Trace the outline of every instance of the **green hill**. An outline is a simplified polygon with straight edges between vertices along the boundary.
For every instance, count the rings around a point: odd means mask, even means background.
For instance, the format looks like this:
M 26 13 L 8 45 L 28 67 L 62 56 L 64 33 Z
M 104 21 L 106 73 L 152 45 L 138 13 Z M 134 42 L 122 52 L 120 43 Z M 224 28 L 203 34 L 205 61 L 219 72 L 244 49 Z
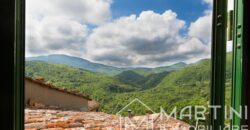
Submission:
M 25 71 L 25 75 L 30 77 L 35 78 L 38 76 L 40 76 L 44 77 L 47 82 L 50 82 L 57 86 L 62 87 L 68 89 L 75 89 L 87 95 L 91 95 L 91 97 L 96 98 L 101 98 L 105 96 L 109 93 L 112 93 L 129 92 L 138 90 L 134 87 L 109 76 L 103 75 L 105 74 L 90 72 L 90 71 L 78 68 L 74 68 L 69 66 L 58 64 L 50 64 L 45 62 L 37 61 L 28 61 L 26 62 Z
M 136 92 L 125 93 L 121 93 L 109 98 L 104 106 L 103 111 L 110 112 L 114 112 L 118 111 L 124 107 L 128 102 L 134 100 L 132 99 L 138 98 L 141 100 L 156 112 L 158 112 L 161 110 L 158 108 L 163 107 L 169 114 L 175 106 L 179 110 L 184 107 L 189 105 L 192 106 L 199 105 L 203 105 L 207 106 L 209 102 L 210 94 L 210 86 L 211 62 L 208 58 L 207 60 L 203 60 L 198 63 L 191 65 L 179 70 L 173 72 L 165 76 L 160 83 L 153 88 L 142 91 Z M 227 61 L 226 72 L 227 76 L 226 83 L 226 105 L 230 105 L 230 98 L 231 84 L 230 80 L 232 72 L 232 67 L 231 65 L 232 61 L 231 57 L 232 53 L 227 53 Z M 145 108 L 135 107 L 132 106 L 131 109 L 136 113 L 145 114 Z M 194 120 L 185 120 L 191 124 L 195 124 Z
M 133 71 L 139 74 L 140 75 L 149 76 L 147 75 L 153 74 L 160 73 L 168 71 L 168 72 L 178 70 L 183 68 L 189 65 L 183 62 L 180 62 L 178 63 L 167 66 L 158 67 L 152 68 L 142 68 L 138 67 L 140 68 L 136 68 L 130 69 Z
M 117 109 L 118 110 L 122 108 L 127 102 L 132 100 L 137 97 L 145 103 L 155 111 L 159 112 L 159 108 L 162 107 L 170 112 L 174 106 L 178 106 L 179 108 L 183 107 L 187 105 L 206 105 L 209 98 L 209 92 L 210 86 L 209 88 L 210 72 L 210 60 L 206 60 L 201 63 L 186 67 L 180 70 L 175 71 L 165 76 L 160 83 L 153 88 L 142 91 L 137 92 L 123 93 L 118 94 L 115 96 L 111 97 L 106 101 L 113 101 L 111 102 L 107 102 L 104 109 L 105 111 L 111 108 Z M 135 109 L 136 113 L 143 113 L 143 110 L 139 108 Z
M 122 81 L 130 84 L 135 85 L 139 87 L 141 87 L 141 85 L 145 80 L 146 78 L 143 76 L 133 71 L 129 70 L 130 71 L 125 71 L 115 76 L 116 78 Z
M 183 107 L 189 105 L 207 105 L 210 97 L 210 86 L 211 62 L 209 59 L 205 59 L 198 62 L 170 72 L 168 71 L 157 73 L 152 72 L 145 75 L 141 74 L 134 70 L 125 71 L 113 77 L 98 73 L 59 64 L 49 64 L 44 62 L 30 61 L 26 62 L 26 75 L 31 77 L 42 76 L 47 80 L 58 86 L 61 86 L 70 89 L 76 89 L 101 103 L 101 111 L 109 113 L 115 113 L 119 111 L 131 101 L 136 98 L 140 99 L 142 101 L 155 111 L 159 113 L 159 108 L 163 107 L 167 112 L 171 112 L 175 106 L 179 110 Z M 226 80 L 226 102 L 228 106 L 230 102 L 230 92 L 232 69 L 232 53 L 227 53 Z M 131 109 L 138 114 L 145 114 L 145 109 L 137 106 L 132 106 Z M 186 120 L 193 125 L 194 122 Z
M 47 63 L 56 64 L 61 64 L 69 66 L 76 68 L 80 68 L 94 72 L 96 72 L 106 74 L 110 76 L 113 76 L 125 71 L 132 70 L 140 75 L 148 75 L 154 73 L 158 73 L 162 72 L 167 71 L 177 70 L 186 67 L 184 66 L 188 65 L 182 62 L 167 66 L 153 68 L 133 67 L 128 67 L 120 68 L 112 66 L 96 63 L 77 57 L 70 56 L 61 54 L 52 54 L 54 55 L 42 56 L 32 57 L 28 57 L 27 56 L 26 61 L 42 61 Z
M 68 56 L 69 55 L 56 54 L 52 54 L 54 55 L 42 56 L 34 57 L 30 57 L 26 58 L 26 61 L 43 61 L 48 63 L 57 64 L 62 64 L 73 67 L 77 68 L 81 68 L 87 70 L 89 70 L 93 72 L 98 72 L 107 74 L 111 75 L 115 75 L 123 71 L 124 70 L 116 67 L 114 67 L 105 65 L 92 62 L 89 61 L 78 57 Z
M 152 88 L 157 86 L 157 84 L 161 82 L 163 78 L 172 72 L 170 72 L 168 71 L 156 73 L 152 73 L 147 75 L 141 75 L 136 72 L 133 70 L 128 70 L 130 71 L 125 71 L 115 76 L 115 78 L 117 78 L 121 81 L 132 85 L 134 86 L 138 86 L 136 87 L 141 89 L 139 90 L 144 90 Z

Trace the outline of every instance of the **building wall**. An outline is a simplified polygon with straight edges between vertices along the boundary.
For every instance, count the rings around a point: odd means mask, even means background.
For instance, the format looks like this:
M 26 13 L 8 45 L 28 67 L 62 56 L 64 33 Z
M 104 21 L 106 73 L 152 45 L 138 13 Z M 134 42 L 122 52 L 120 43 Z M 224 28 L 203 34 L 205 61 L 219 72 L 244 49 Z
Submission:
M 57 106 L 61 108 L 71 109 L 83 111 L 88 111 L 88 100 L 81 97 L 62 92 L 49 88 L 47 88 L 41 85 L 29 80 L 25 80 L 25 103 L 27 104 L 29 99 L 39 102 L 40 102 L 46 105 L 53 106 Z

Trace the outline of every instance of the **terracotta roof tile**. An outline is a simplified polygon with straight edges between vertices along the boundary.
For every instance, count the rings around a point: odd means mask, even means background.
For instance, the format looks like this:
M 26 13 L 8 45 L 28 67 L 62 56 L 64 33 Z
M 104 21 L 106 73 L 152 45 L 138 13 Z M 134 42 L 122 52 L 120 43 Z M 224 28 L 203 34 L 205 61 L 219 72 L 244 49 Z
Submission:
M 119 117 L 116 115 L 108 114 L 101 112 L 85 112 L 69 111 L 55 110 L 41 109 L 33 110 L 29 109 L 25 109 L 25 130 L 35 130 L 39 129 L 46 130 L 120 130 L 120 121 L 123 122 L 125 121 Z M 150 119 L 155 119 L 154 122 L 154 128 L 155 130 L 159 130 L 161 125 L 165 125 L 166 130 L 170 130 L 174 128 L 180 129 L 183 130 L 188 130 L 189 126 L 189 125 L 181 121 L 174 119 L 170 118 L 170 119 L 159 120 L 159 118 L 155 118 L 160 115 L 158 114 L 151 114 L 147 117 Z M 136 116 L 131 119 L 131 120 L 136 122 L 137 121 L 145 118 L 147 116 Z M 140 130 L 145 129 L 146 129 L 146 124 L 142 123 L 139 127 Z M 126 129 L 124 125 L 122 125 L 122 129 Z M 129 130 L 132 128 L 128 127 L 127 126 L 127 130 Z

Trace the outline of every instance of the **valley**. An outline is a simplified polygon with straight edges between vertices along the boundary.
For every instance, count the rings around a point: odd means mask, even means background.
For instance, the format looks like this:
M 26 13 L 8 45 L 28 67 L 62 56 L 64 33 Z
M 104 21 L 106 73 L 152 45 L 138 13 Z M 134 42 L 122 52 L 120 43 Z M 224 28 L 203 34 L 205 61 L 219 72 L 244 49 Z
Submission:
M 139 99 L 156 112 L 159 112 L 161 107 L 167 112 L 171 112 L 175 106 L 179 110 L 188 105 L 202 105 L 207 106 L 209 103 L 210 92 L 209 94 L 210 86 L 211 63 L 210 59 L 205 59 L 193 64 L 178 63 L 171 66 L 152 68 L 120 68 L 93 63 L 79 58 L 77 61 L 75 57 L 62 56 L 64 60 L 59 60 L 53 54 L 52 58 L 49 56 L 45 57 L 28 58 L 25 67 L 25 75 L 32 78 L 43 77 L 45 81 L 61 88 L 78 91 L 84 95 L 88 95 L 93 99 L 101 103 L 100 111 L 107 113 L 114 114 L 120 110 L 135 98 Z M 226 68 L 227 71 L 226 76 L 226 94 L 227 92 L 226 103 L 229 104 L 231 70 L 231 66 L 229 65 Z M 143 115 L 146 114 L 145 110 L 138 105 L 140 104 L 133 104 L 129 109 L 133 110 L 133 112 L 139 115 Z M 232 64 L 231 58 L 232 54 L 228 52 L 227 57 L 228 57 L 227 64 Z M 187 121 L 191 124 L 195 122 Z M 86 65 L 81 63 L 86 62 Z M 57 60 L 51 60 L 56 58 Z

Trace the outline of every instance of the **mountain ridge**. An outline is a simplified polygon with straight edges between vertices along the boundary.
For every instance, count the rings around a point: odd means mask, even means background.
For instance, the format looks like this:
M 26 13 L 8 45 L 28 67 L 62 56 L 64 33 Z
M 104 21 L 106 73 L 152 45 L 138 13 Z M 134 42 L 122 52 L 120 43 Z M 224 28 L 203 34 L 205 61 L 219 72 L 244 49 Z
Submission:
M 180 69 L 188 65 L 189 64 L 187 64 L 183 62 L 179 62 L 171 65 L 165 66 L 156 67 L 152 68 L 146 67 L 118 67 L 92 62 L 88 60 L 79 57 L 64 55 L 66 54 L 51 54 L 53 55 L 40 56 L 32 57 L 28 57 L 27 56 L 26 61 L 42 61 L 55 64 L 62 64 L 70 66 L 77 68 L 80 68 L 96 72 L 107 74 L 111 76 L 113 76 L 125 71 L 131 70 L 141 75 L 148 75 L 152 73 L 160 73 L 165 71 L 169 71 L 176 70 Z

